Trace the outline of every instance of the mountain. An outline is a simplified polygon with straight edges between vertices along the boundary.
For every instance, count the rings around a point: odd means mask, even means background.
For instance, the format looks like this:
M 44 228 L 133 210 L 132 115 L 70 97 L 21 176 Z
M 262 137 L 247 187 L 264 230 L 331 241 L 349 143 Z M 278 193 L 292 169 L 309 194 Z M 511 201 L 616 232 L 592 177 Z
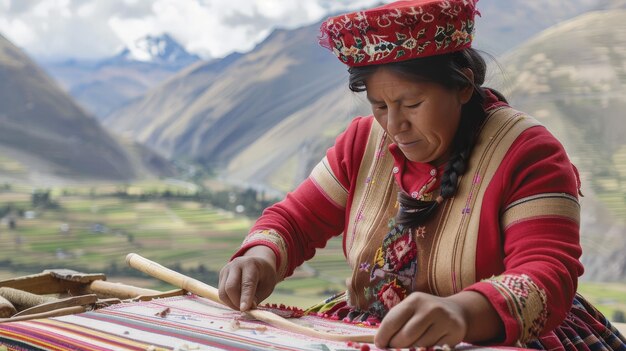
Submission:
M 626 279 L 626 257 L 615 248 L 626 248 L 626 126 L 623 121 L 623 112 L 626 107 L 626 9 L 614 9 L 609 11 L 598 11 L 585 14 L 546 30 L 500 59 L 499 65 L 504 68 L 500 80 L 493 79 L 497 87 L 509 97 L 512 105 L 535 116 L 560 138 L 579 170 L 583 179 L 583 235 L 586 253 L 583 257 L 588 276 L 595 280 L 605 280 Z M 611 214 L 619 220 L 612 223 Z
M 344 66 L 317 45 L 318 24 L 294 30 L 276 30 L 262 43 L 246 55 L 234 54 L 223 59 L 194 65 L 176 75 L 138 100 L 104 118 L 103 124 L 118 133 L 134 138 L 173 158 L 191 159 L 220 170 L 226 170 L 228 180 L 248 184 L 263 184 L 282 191 L 290 190 L 301 181 L 341 130 L 357 112 L 369 112 L 362 108 L 364 99 L 355 97 L 347 88 L 347 73 Z
M 566 20 L 571 19 L 584 13 L 595 10 L 604 10 L 622 8 L 626 8 L 626 0 L 561 0 L 539 1 L 517 0 L 480 0 L 477 5 L 481 15 L 476 21 L 476 37 L 475 46 L 493 55 L 500 55 L 529 39 L 539 32 Z
M 0 178 L 4 180 L 26 182 L 40 185 L 79 180 L 103 180 L 124 181 L 139 178 L 174 175 L 174 168 L 168 160 L 135 141 L 122 139 L 111 135 L 92 117 L 82 109 L 24 53 L 6 39 L 0 35 L 0 126 Z
M 182 68 L 200 60 L 199 56 L 187 52 L 184 48 L 169 35 L 166 33 L 159 36 L 154 36 L 148 35 L 135 41 L 133 45 L 125 48 L 118 54 L 112 58 L 101 62 L 99 65 L 141 62 L 164 66 L 172 70 L 176 70 Z
M 188 53 L 183 47 L 167 34 L 159 36 L 147 36 L 136 41 L 130 46 L 123 49 L 115 56 L 95 61 L 68 60 L 61 62 L 40 62 L 43 68 L 64 87 L 75 100 L 88 111 L 100 118 L 133 99 L 140 97 L 149 89 L 164 81 L 184 67 L 199 61 L 199 57 Z
M 20 50 L 0 34 L 0 174 L 22 180 L 43 180 L 55 178 L 78 178 L 128 180 L 134 178 L 137 174 L 125 150 L 99 124 L 96 120 L 90 117 L 33 62 Z
M 626 8 L 626 0 L 599 0 L 598 3 L 594 9 L 595 10 L 605 10 L 618 9 L 622 9 Z

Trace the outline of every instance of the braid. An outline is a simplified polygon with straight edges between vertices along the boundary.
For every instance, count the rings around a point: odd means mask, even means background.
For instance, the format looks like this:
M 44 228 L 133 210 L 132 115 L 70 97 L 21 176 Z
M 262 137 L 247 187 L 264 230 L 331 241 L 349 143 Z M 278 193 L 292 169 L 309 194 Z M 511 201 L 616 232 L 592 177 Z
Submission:
M 412 198 L 402 190 L 398 194 L 399 209 L 395 219 L 396 223 L 410 228 L 414 228 L 418 226 L 428 219 L 438 206 L 438 201 L 424 201 Z

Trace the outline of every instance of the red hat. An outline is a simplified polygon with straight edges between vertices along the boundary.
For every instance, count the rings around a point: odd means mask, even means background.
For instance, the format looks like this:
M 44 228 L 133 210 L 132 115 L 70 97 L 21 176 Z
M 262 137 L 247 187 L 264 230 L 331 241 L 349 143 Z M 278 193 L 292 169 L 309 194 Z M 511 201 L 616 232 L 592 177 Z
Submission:
M 367 10 L 336 16 L 328 19 L 321 26 L 320 44 L 333 52 L 341 61 L 349 66 L 361 66 L 387 63 L 454 52 L 470 47 L 474 26 L 474 17 L 478 12 L 475 7 L 478 0 L 404 0 Z

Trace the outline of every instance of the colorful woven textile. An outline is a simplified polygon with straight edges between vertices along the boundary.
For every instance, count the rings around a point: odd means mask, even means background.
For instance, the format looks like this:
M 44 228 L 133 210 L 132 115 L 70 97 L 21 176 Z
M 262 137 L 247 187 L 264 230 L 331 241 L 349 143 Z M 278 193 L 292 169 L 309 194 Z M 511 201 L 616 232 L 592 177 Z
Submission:
M 344 342 L 333 342 L 309 337 L 274 328 L 260 322 L 242 319 L 240 313 L 220 306 L 208 300 L 194 296 L 182 296 L 145 302 L 125 303 L 82 314 L 45 319 L 0 324 L 0 345 L 4 345 L 8 350 L 182 350 L 333 350 L 355 351 L 361 348 Z M 304 323 L 322 331 L 329 331 L 334 333 L 359 334 L 375 333 L 375 329 L 308 316 L 297 319 L 297 323 Z M 367 345 L 372 349 L 377 349 L 372 345 Z

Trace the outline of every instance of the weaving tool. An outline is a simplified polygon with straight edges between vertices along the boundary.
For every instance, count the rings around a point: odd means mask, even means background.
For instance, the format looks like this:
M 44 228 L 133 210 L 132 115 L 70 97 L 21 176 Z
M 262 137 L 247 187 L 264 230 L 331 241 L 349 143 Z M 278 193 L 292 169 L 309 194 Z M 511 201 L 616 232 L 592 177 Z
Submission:
M 195 279 L 174 271 L 134 253 L 129 253 L 126 258 L 126 262 L 129 266 L 145 273 L 153 277 L 212 301 L 228 307 L 219 298 L 218 289 Z M 350 335 L 338 334 L 319 331 L 294 323 L 276 314 L 265 310 L 253 309 L 245 312 L 247 316 L 269 324 L 275 327 L 280 328 L 296 333 L 312 337 L 335 341 L 349 341 L 367 343 L 374 343 L 374 334 Z
M 39 295 L 60 294 L 69 294 L 73 296 L 89 294 L 96 294 L 99 298 L 113 297 L 121 299 L 136 298 L 142 296 L 149 296 L 160 295 L 163 293 L 156 290 L 140 288 L 123 284 L 108 282 L 105 275 L 101 273 L 89 274 L 67 269 L 51 269 L 46 270 L 41 273 L 0 281 L 0 288 L 4 287 L 21 290 L 30 293 Z

